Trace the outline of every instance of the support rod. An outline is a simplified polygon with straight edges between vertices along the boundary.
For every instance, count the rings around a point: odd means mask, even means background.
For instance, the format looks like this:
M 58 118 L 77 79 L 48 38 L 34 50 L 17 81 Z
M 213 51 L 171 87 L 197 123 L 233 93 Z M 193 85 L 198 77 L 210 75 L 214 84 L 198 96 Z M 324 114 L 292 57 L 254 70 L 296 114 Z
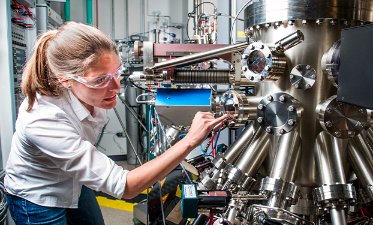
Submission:
M 211 50 L 210 51 L 197 53 L 190 55 L 177 58 L 158 63 L 154 64 L 154 66 L 146 68 L 145 69 L 146 72 L 150 73 L 154 73 L 154 71 L 165 69 L 186 64 L 196 63 L 201 62 L 208 59 L 211 59 L 218 56 L 236 51 L 240 51 L 244 49 L 248 46 L 248 43 L 244 42 L 246 43 L 242 43 Z
M 351 163 L 355 173 L 361 183 L 364 187 L 366 187 L 370 185 L 373 185 L 373 157 L 370 151 L 371 151 L 370 148 L 364 139 L 361 134 L 359 134 L 350 140 L 348 146 L 348 153 L 351 160 Z
M 281 136 L 279 141 L 278 148 L 272 167 L 269 177 L 274 178 L 280 178 L 284 181 L 293 182 L 295 178 L 295 174 L 299 160 L 300 154 L 301 145 L 301 141 L 300 134 L 295 130 L 287 134 Z

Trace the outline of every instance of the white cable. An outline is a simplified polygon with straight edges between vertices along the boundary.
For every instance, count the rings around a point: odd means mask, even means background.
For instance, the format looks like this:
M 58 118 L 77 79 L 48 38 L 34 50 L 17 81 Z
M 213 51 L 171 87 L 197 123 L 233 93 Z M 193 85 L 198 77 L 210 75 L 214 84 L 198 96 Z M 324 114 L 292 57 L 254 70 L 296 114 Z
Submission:
M 232 35 L 235 23 L 237 19 L 237 18 L 242 11 L 247 5 L 248 7 L 248 4 L 252 4 L 254 1 L 258 1 L 256 0 L 248 0 L 250 1 L 246 2 L 246 4 L 242 7 L 234 18 L 234 20 L 233 20 L 231 29 L 230 34 L 230 39 L 232 43 L 233 44 L 234 44 L 233 41 Z

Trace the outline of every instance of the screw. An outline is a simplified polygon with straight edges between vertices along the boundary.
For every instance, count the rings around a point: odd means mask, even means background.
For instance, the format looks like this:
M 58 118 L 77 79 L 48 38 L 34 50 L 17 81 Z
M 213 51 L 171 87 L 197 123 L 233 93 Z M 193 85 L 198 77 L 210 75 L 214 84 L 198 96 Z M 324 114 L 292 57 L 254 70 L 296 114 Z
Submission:
M 350 137 L 354 137 L 355 136 L 355 132 L 353 131 L 348 131 L 348 136 Z
M 331 121 L 326 121 L 325 123 L 326 127 L 330 127 L 328 128 L 332 127 L 332 125 Z
M 292 119 L 289 119 L 287 122 L 288 125 L 293 126 L 295 123 L 296 122 Z
M 310 77 L 313 79 L 317 78 L 316 77 L 313 73 Z
M 292 105 L 288 107 L 288 111 L 293 112 L 295 108 L 294 109 L 294 105 L 293 107 Z
M 307 71 L 308 70 L 311 68 L 308 64 L 306 67 Z
M 279 98 L 280 102 L 284 102 L 285 100 L 285 96 L 283 95 L 282 94 Z
M 263 117 L 258 117 L 257 120 L 258 123 L 262 123 L 263 121 Z
M 263 110 L 264 107 L 263 104 L 260 104 L 256 107 L 260 110 Z
M 268 97 L 267 95 L 267 100 L 270 101 L 274 100 L 273 99 L 273 98 L 270 94 Z
M 294 75 L 292 74 L 290 74 L 290 79 L 293 79 L 294 77 Z
M 340 137 L 341 136 L 341 132 L 339 131 L 338 131 L 334 132 L 334 133 L 336 137 Z
M 279 134 L 284 134 L 285 132 L 285 130 L 284 129 L 280 129 L 279 132 Z
M 271 126 L 267 126 L 269 127 L 266 127 L 265 131 L 269 133 L 273 132 L 272 131 L 272 127 Z

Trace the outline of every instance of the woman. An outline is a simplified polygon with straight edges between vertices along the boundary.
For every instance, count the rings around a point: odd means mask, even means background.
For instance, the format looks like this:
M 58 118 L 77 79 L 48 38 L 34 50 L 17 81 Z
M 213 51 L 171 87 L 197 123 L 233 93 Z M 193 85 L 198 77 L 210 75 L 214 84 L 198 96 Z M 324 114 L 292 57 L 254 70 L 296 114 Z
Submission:
M 5 185 L 9 209 L 13 218 L 17 224 L 104 224 L 93 190 L 104 192 L 117 198 L 132 198 L 158 180 L 164 177 L 182 161 L 190 151 L 200 144 L 215 125 L 226 119 L 226 115 L 215 120 L 209 112 L 197 112 L 187 135 L 163 154 L 155 159 L 131 171 L 125 171 L 92 145 L 106 121 L 105 112 L 116 105 L 116 95 L 120 88 L 120 74 L 121 62 L 116 51 L 115 44 L 104 34 L 97 29 L 80 23 L 69 22 L 57 30 L 51 30 L 42 35 L 36 44 L 33 54 L 25 67 L 21 89 L 26 97 L 20 108 L 12 143 L 12 148 L 6 168 Z

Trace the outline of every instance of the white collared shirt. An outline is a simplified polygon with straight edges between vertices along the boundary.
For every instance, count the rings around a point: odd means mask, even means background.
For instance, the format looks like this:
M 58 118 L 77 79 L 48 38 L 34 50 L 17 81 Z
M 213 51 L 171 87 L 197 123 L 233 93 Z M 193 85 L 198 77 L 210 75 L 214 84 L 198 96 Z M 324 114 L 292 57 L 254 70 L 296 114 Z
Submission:
M 71 91 L 66 90 L 59 96 L 38 96 L 31 111 L 27 112 L 27 99 L 21 104 L 16 124 L 16 130 L 13 136 L 11 150 L 6 167 L 5 186 L 8 193 L 21 197 L 39 205 L 52 207 L 77 208 L 82 184 L 96 191 L 101 191 L 120 199 L 124 192 L 128 171 L 117 165 L 105 155 L 96 149 L 94 144 L 99 133 L 107 121 L 106 110 L 95 108 L 93 117 L 89 112 L 74 95 Z

